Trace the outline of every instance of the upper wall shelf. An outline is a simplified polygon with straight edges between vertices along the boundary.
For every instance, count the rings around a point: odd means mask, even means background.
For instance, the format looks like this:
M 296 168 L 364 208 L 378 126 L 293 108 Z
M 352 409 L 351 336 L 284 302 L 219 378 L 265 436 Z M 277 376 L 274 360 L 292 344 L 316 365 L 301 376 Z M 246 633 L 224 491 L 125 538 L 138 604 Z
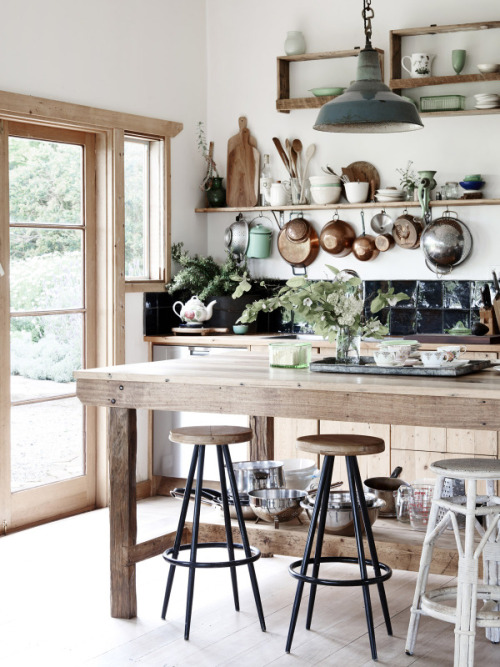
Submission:
M 329 96 L 298 98 L 290 98 L 290 63 L 340 58 L 357 57 L 361 48 L 354 48 L 356 49 L 331 52 L 312 53 L 290 56 L 279 56 L 277 59 L 277 94 L 276 107 L 279 112 L 284 113 L 288 113 L 292 110 L 298 109 L 319 108 L 336 96 Z M 375 49 L 379 54 L 379 60 L 383 76 L 383 63 L 384 51 L 380 49 Z
M 367 202 L 360 204 L 353 204 L 345 203 L 326 205 L 292 205 L 276 207 L 270 206 L 243 207 L 241 208 L 232 207 L 216 208 L 196 208 L 194 212 L 201 213 L 228 212 L 235 213 L 246 211 L 304 211 L 323 210 L 327 211 L 341 209 L 392 208 L 401 208 L 420 207 L 420 203 L 413 201 L 400 201 L 383 203 L 378 202 Z M 430 207 L 470 206 L 500 205 L 500 199 L 470 199 L 464 200 L 461 199 L 457 200 L 442 200 L 430 201 Z
M 389 86 L 394 92 L 399 93 L 405 89 L 412 89 L 427 86 L 445 85 L 489 81 L 500 81 L 500 73 L 439 76 L 420 78 L 402 78 L 402 69 L 401 65 L 402 55 L 402 38 L 410 36 L 431 35 L 456 32 L 495 29 L 500 28 L 500 21 L 485 21 L 476 23 L 456 24 L 440 26 L 433 25 L 425 27 L 394 30 L 390 32 L 390 79 Z M 477 115 L 485 115 L 484 111 L 495 114 L 500 113 L 500 108 L 488 110 L 478 110 L 474 109 L 463 111 L 430 112 L 421 115 L 432 116 Z

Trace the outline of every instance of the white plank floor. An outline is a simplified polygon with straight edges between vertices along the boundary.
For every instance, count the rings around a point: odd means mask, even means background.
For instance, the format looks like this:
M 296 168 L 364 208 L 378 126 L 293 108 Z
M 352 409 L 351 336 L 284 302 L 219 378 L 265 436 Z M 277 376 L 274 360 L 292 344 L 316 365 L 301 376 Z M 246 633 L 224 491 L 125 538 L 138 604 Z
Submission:
M 286 570 L 292 559 L 280 556 L 258 560 L 256 567 L 266 619 L 267 633 L 261 632 L 245 566 L 239 569 L 241 612 L 234 612 L 228 571 L 197 572 L 194 607 L 190 641 L 183 640 L 186 571 L 178 567 L 166 622 L 160 618 L 167 567 L 161 556 L 141 563 L 137 567 L 138 617 L 130 620 L 112 619 L 109 614 L 108 533 L 108 510 L 99 510 L 0 538 L 0 663 L 6 667 L 24 667 L 29 665 L 122 667 L 135 664 L 141 667 L 225 666 L 252 667 L 268 665 L 338 665 L 354 667 L 372 664 L 360 588 L 319 588 L 311 632 L 304 629 L 308 591 L 306 587 L 291 654 L 287 655 L 284 649 L 296 583 Z M 401 667 L 413 664 L 444 667 L 453 663 L 453 628 L 448 624 L 427 618 L 422 619 L 415 656 L 405 656 L 404 647 L 416 574 L 396 570 L 386 586 L 395 635 L 387 637 L 375 588 L 372 586 L 379 664 Z M 171 526 L 172 518 L 164 499 L 157 498 L 139 502 L 139 524 L 145 536 Z M 500 665 L 500 645 L 492 645 L 479 629 L 476 644 L 476 665 Z M 432 576 L 432 584 L 437 586 L 449 583 L 450 577 Z

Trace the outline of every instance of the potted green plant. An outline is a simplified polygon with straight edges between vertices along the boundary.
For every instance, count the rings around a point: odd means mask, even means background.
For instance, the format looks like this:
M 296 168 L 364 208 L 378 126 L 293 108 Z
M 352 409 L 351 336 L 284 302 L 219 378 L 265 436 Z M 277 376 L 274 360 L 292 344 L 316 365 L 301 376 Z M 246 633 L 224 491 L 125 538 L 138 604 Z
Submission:
M 359 363 L 359 345 L 362 336 L 377 338 L 381 338 L 388 333 L 388 329 L 376 317 L 364 318 L 364 303 L 361 286 L 361 279 L 352 272 L 339 270 L 327 264 L 327 268 L 335 275 L 333 280 L 314 281 L 302 276 L 292 278 L 273 296 L 255 301 L 247 306 L 237 322 L 246 323 L 253 322 L 261 311 L 270 312 L 279 308 L 283 308 L 293 311 L 296 319 L 308 323 L 315 333 L 332 342 L 337 341 L 337 363 Z M 409 298 L 405 293 L 394 294 L 394 288 L 390 288 L 386 293 L 379 289 L 371 304 L 371 312 L 375 314 L 385 307 L 394 305 L 398 302 Z M 238 287 L 238 293 L 244 288 L 244 278 Z
M 200 187 L 206 194 L 209 207 L 224 207 L 226 202 L 225 199 L 225 190 L 222 185 L 222 177 L 219 176 L 215 162 L 213 158 L 214 144 L 212 141 L 207 148 L 207 144 L 204 123 L 198 121 L 197 140 L 198 149 L 206 162 L 206 172 Z
M 419 178 L 415 171 L 412 168 L 413 161 L 408 161 L 406 168 L 399 168 L 395 170 L 400 176 L 400 184 L 402 188 L 406 191 L 406 198 L 409 202 L 414 199 L 414 194 L 417 187 L 418 189 Z
M 222 263 L 218 262 L 211 256 L 192 255 L 185 249 L 183 242 L 172 244 L 171 254 L 173 261 L 178 265 L 179 269 L 170 282 L 166 284 L 166 289 L 169 294 L 175 294 L 182 302 L 196 295 L 204 304 L 210 299 L 216 299 L 212 318 L 206 323 L 212 327 L 226 327 L 231 328 L 241 314 L 246 305 L 255 299 L 255 295 L 241 293 L 241 298 L 235 301 L 232 297 L 237 282 L 244 280 L 248 287 L 246 291 L 250 291 L 254 283 L 249 276 L 246 261 L 238 262 L 232 253 L 227 252 L 226 260 Z

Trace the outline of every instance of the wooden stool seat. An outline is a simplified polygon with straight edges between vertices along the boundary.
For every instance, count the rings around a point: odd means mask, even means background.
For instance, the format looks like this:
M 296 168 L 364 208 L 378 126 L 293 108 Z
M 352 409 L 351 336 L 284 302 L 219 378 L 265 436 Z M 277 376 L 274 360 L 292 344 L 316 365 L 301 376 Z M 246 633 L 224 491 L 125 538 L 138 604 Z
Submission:
M 208 425 L 204 426 L 181 427 L 170 430 L 170 439 L 177 443 L 194 445 L 189 472 L 187 478 L 177 530 L 173 547 L 168 548 L 163 554 L 163 558 L 170 564 L 161 617 L 165 619 L 172 589 L 175 572 L 178 566 L 189 568 L 184 640 L 189 638 L 193 603 L 195 575 L 197 569 L 209 571 L 213 568 L 228 568 L 230 571 L 235 610 L 239 611 L 239 597 L 236 570 L 241 565 L 247 565 L 262 632 L 266 630 L 264 617 L 254 564 L 261 554 L 258 549 L 250 545 L 244 521 L 239 494 L 229 448 L 230 444 L 246 442 L 252 439 L 253 432 L 251 428 L 223 425 Z M 226 542 L 199 542 L 200 514 L 203 491 L 203 476 L 206 445 L 215 445 L 221 491 L 221 497 L 226 537 Z M 191 543 L 182 544 L 189 502 L 196 473 L 196 482 L 194 501 L 194 510 L 191 531 Z M 229 506 L 229 493 L 226 481 L 226 472 L 241 536 L 241 543 L 234 543 Z M 201 561 L 196 557 L 199 549 L 227 549 L 227 559 Z M 181 560 L 180 555 L 189 551 L 189 560 Z M 235 551 L 243 551 L 243 557 L 235 558 Z
M 306 620 L 306 629 L 310 630 L 318 585 L 327 586 L 358 586 L 362 588 L 369 640 L 373 660 L 377 660 L 374 622 L 369 588 L 372 584 L 377 586 L 384 619 L 388 634 L 392 636 L 392 626 L 384 586 L 384 582 L 392 576 L 391 567 L 379 562 L 370 522 L 363 485 L 360 475 L 357 460 L 358 455 L 377 454 L 385 450 L 384 439 L 356 434 L 313 434 L 297 437 L 297 448 L 311 453 L 324 455 L 316 498 L 312 512 L 303 558 L 290 564 L 289 572 L 298 581 L 292 612 L 286 646 L 286 652 L 290 653 L 305 583 L 311 585 Z M 356 545 L 357 557 L 323 556 L 322 549 L 327 517 L 329 513 L 330 490 L 335 458 L 339 456 L 345 456 L 351 506 L 358 509 L 352 512 Z M 346 578 L 336 579 L 320 575 L 322 565 L 334 563 L 359 565 L 359 578 Z M 363 527 L 371 558 L 366 558 L 362 533 Z M 374 576 L 369 576 L 368 567 L 373 567 Z M 311 551 L 316 543 L 314 557 Z
M 321 434 L 301 436 L 297 438 L 297 445 L 299 449 L 316 454 L 335 456 L 349 456 L 370 455 L 383 452 L 385 448 L 385 444 L 383 439 L 377 437 L 352 434 Z
M 169 436 L 171 441 L 182 444 L 203 445 L 226 445 L 246 442 L 252 439 L 253 433 L 251 428 L 245 427 L 222 425 L 205 425 L 201 426 L 180 427 L 172 429 Z

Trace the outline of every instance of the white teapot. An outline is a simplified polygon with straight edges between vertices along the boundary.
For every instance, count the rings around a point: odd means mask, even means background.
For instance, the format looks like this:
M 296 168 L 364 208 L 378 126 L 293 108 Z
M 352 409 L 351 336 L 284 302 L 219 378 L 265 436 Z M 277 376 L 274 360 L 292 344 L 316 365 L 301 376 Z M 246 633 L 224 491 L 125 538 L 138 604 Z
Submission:
M 182 302 L 178 301 L 174 303 L 172 308 L 175 313 L 181 320 L 187 324 L 199 324 L 211 318 L 213 313 L 213 307 L 217 300 L 213 300 L 208 306 L 204 306 L 204 305 L 197 296 L 194 296 L 184 304 Z M 179 313 L 176 308 L 180 306 Z

